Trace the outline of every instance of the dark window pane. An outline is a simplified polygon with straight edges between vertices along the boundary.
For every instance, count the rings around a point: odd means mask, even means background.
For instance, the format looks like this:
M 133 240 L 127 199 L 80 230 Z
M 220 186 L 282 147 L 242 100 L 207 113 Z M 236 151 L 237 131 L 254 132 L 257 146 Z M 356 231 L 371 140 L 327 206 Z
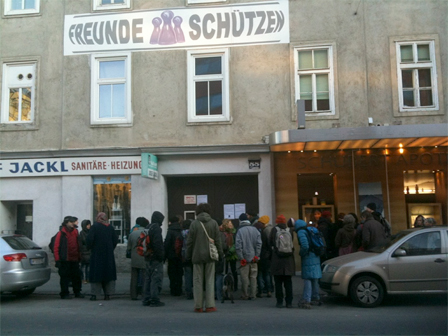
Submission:
M 418 72 L 419 83 L 419 87 L 431 87 L 431 73 L 430 69 L 419 69 Z
M 196 82 L 196 115 L 208 115 L 208 82 Z
M 318 99 L 317 102 L 317 110 L 320 111 L 326 111 L 330 110 L 329 103 L 329 99 Z
M 431 106 L 433 105 L 432 94 L 432 90 L 420 90 L 420 105 L 423 106 Z
M 218 56 L 217 57 L 213 57 L 195 58 L 195 75 L 201 75 L 220 74 L 222 73 L 221 66 L 221 58 L 222 57 Z
M 413 70 L 402 70 L 402 82 L 403 88 L 411 88 L 413 87 L 413 83 L 412 76 Z
M 305 111 L 310 112 L 312 111 L 312 100 L 305 100 Z
M 211 81 L 210 83 L 209 81 L 210 89 L 210 115 L 222 115 L 222 82 L 220 81 Z
M 404 105 L 407 106 L 415 106 L 414 100 L 414 96 L 413 91 L 403 91 L 403 97 Z

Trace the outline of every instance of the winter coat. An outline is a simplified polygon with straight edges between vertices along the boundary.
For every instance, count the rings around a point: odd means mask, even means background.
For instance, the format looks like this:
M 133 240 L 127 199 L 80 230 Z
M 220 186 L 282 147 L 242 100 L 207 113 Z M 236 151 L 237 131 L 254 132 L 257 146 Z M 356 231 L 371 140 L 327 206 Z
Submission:
M 385 242 L 387 238 L 383 225 L 379 222 L 373 219 L 369 219 L 364 223 L 362 231 L 362 245 L 366 251 Z
M 89 264 L 90 262 L 90 257 L 91 253 L 86 244 L 86 238 L 90 230 L 87 229 L 87 221 L 83 221 L 81 225 L 82 226 L 82 230 L 79 235 L 80 240 L 81 254 L 81 262 L 85 264 Z
M 295 229 L 297 233 L 298 239 L 300 246 L 300 254 L 302 261 L 302 279 L 318 279 L 322 277 L 321 264 L 320 257 L 310 251 L 310 243 L 308 239 L 308 235 L 306 231 L 300 228 L 305 228 L 308 230 L 318 230 L 313 227 L 307 227 L 305 221 L 299 219 L 295 223 Z
M 235 246 L 235 233 L 236 231 L 233 227 L 233 229 L 224 231 L 225 238 L 226 244 L 224 248 L 223 246 L 223 251 L 226 251 L 225 256 L 227 261 L 234 261 L 238 260 L 238 257 L 236 253 Z
M 261 233 L 262 243 L 262 247 L 261 249 L 259 265 L 258 266 L 260 271 L 268 271 L 271 267 L 272 246 L 270 244 L 270 238 L 269 234 L 270 234 L 272 230 L 272 226 L 270 223 L 271 227 L 269 231 L 267 228 L 269 227 L 264 227 Z
M 132 252 L 131 253 L 131 267 L 134 268 L 145 269 L 146 265 L 144 256 L 139 255 L 136 248 L 137 247 L 137 243 L 141 233 L 145 228 L 140 226 L 130 233 L 127 246 L 127 250 Z
M 169 260 L 180 260 L 180 257 L 176 254 L 175 247 L 176 242 L 177 238 L 182 238 L 181 231 L 182 231 L 181 226 L 179 222 L 174 222 L 170 225 L 169 225 L 167 233 L 164 244 L 165 254 L 165 258 Z
M 118 242 L 118 237 L 113 226 L 109 224 L 104 224 L 96 222 L 92 225 L 86 240 L 87 247 L 91 250 L 89 281 L 93 283 L 98 282 L 107 282 L 117 280 L 116 269 L 114 250 Z
M 249 221 L 243 220 L 245 221 L 241 221 L 239 229 L 236 234 L 235 243 L 235 247 L 238 258 L 241 260 L 245 259 L 247 262 L 251 262 L 255 256 L 260 257 L 262 242 L 260 232 L 256 228 L 251 225 Z
M 208 213 L 203 212 L 198 215 L 196 220 L 191 223 L 187 240 L 187 248 L 186 252 L 187 260 L 191 260 L 193 264 L 201 264 L 214 262 L 213 261 L 210 256 L 209 241 L 200 222 L 202 222 L 210 238 L 213 239 L 218 251 L 219 257 L 222 258 L 224 257 L 223 253 L 222 242 L 218 225 L 216 221 L 212 219 Z
M 225 258 L 220 258 L 220 260 L 215 262 L 215 273 L 218 274 L 223 274 L 225 270 L 226 271 L 230 271 L 224 269 L 225 265 Z M 223 253 L 224 257 L 227 253 L 228 251 L 228 248 L 226 242 L 226 237 L 224 232 L 220 231 L 219 235 L 221 240 L 221 244 L 223 248 Z
M 337 231 L 336 225 L 333 224 L 329 218 L 327 218 L 321 217 L 318 222 L 318 224 L 317 228 L 322 234 L 325 240 L 325 241 L 327 248 L 327 253 L 328 253 L 332 254 L 336 249 L 334 244 Z
M 339 229 L 336 236 L 335 241 L 335 247 L 339 249 L 340 248 L 344 248 L 353 245 L 356 233 L 355 229 L 352 223 L 344 224 L 343 228 Z
M 79 238 L 79 234 L 77 228 L 70 231 L 63 225 L 60 230 L 57 234 L 55 239 L 54 248 L 54 253 L 55 261 L 72 261 L 79 262 L 81 258 L 81 243 Z
M 276 235 L 278 230 L 277 227 L 283 229 L 287 229 L 286 224 L 279 224 L 270 231 L 269 243 L 269 247 L 272 252 L 271 263 L 271 275 L 286 275 L 291 276 L 295 274 L 295 264 L 294 255 L 286 257 L 281 257 L 274 251 L 276 247 Z
M 151 223 L 145 228 L 148 229 L 148 234 L 150 238 L 150 249 L 152 249 L 153 253 L 147 257 L 145 257 L 145 261 L 150 261 L 154 260 L 162 262 L 165 260 L 165 252 L 162 235 L 162 231 L 161 227 L 164 219 L 164 215 L 158 211 L 154 211 L 151 218 Z

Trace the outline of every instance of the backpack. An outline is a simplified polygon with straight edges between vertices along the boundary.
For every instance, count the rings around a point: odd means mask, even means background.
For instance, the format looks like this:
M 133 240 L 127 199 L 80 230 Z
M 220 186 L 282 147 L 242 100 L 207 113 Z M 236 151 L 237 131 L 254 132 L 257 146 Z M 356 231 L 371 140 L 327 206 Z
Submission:
M 326 253 L 326 244 L 324 239 L 322 233 L 315 228 L 311 228 L 303 227 L 305 228 L 300 228 L 305 230 L 308 240 L 310 245 L 309 250 L 318 256 L 324 256 Z
M 292 236 L 289 229 L 283 229 L 279 227 L 277 227 L 277 229 L 275 239 L 275 244 L 276 252 L 279 257 L 288 257 L 293 255 L 293 245 Z
M 137 252 L 140 256 L 149 257 L 153 254 L 153 250 L 150 247 L 150 240 L 149 229 L 146 229 L 141 232 L 139 237 L 137 241 L 137 244 L 136 248 Z

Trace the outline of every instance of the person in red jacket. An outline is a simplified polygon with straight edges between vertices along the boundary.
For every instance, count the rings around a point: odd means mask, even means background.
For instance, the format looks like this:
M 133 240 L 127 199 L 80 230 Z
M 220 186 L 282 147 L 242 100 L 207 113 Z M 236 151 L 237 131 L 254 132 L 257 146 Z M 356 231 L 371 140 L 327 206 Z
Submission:
M 74 294 L 76 298 L 83 298 L 84 296 L 81 292 L 81 275 L 79 265 L 81 257 L 81 247 L 78 230 L 76 228 L 78 221 L 77 217 L 70 216 L 66 216 L 63 222 L 60 230 L 56 236 L 54 246 L 54 254 L 56 265 L 60 279 L 61 292 L 60 293 L 61 299 L 71 299 L 69 291 L 69 283 L 72 282 Z

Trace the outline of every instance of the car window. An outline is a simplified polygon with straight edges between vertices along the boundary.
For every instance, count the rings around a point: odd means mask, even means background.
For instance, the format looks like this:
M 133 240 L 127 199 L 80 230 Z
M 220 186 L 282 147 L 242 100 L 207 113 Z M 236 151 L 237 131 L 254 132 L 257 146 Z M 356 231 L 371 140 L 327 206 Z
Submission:
M 428 232 L 417 235 L 409 239 L 403 244 L 399 247 L 406 251 L 406 255 L 411 256 L 423 255 L 440 254 L 441 252 L 441 236 L 439 231 L 432 232 Z
M 28 238 L 24 236 L 8 236 L 6 237 L 2 237 L 12 249 L 17 250 L 40 249 L 38 245 Z

